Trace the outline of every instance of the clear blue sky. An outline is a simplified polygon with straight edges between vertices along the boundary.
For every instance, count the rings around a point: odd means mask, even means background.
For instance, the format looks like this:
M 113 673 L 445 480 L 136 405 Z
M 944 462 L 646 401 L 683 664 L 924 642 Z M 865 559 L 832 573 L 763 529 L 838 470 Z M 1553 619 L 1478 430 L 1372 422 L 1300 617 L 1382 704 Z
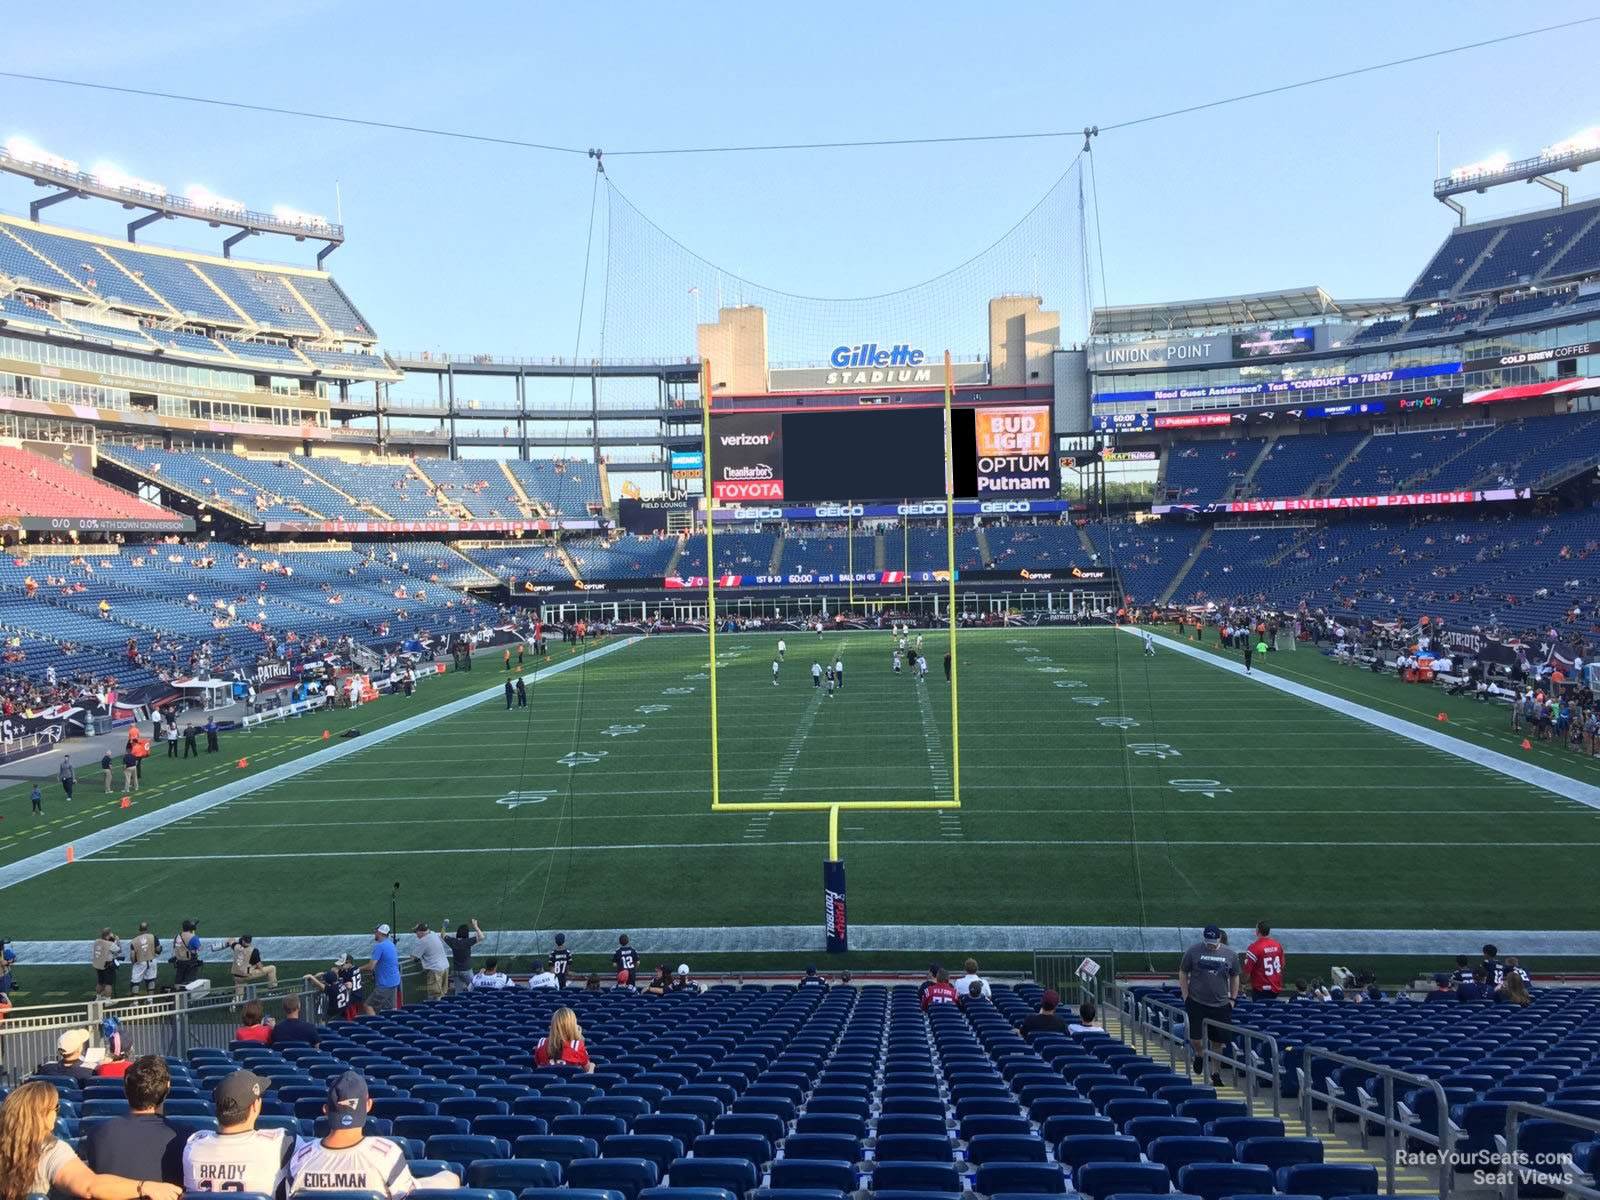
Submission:
M 1397 5 L 958 5 L 949 3 L 764 5 L 345 4 L 299 0 L 250 7 L 174 2 L 155 7 L 13 5 L 6 15 L 9 69 L 607 149 L 1075 129 L 1594 13 L 1594 3 Z M 1452 217 L 1429 196 L 1438 134 L 1446 167 L 1504 150 L 1517 158 L 1600 120 L 1591 70 L 1600 50 L 1597 25 L 1104 135 L 1096 144 L 1109 302 L 1158 301 L 1318 284 L 1340 297 L 1397 295 L 1448 230 Z M 586 159 L 0 79 L 0 138 L 20 133 L 87 166 L 104 159 L 177 190 L 195 182 L 263 209 L 279 202 L 332 215 L 338 179 L 349 241 L 328 263 L 392 348 L 545 355 L 571 352 L 592 176 Z M 709 259 L 785 291 L 836 296 L 876 293 L 924 280 L 988 244 L 1034 203 L 1079 149 L 1074 138 L 955 146 L 608 160 L 612 179 L 657 223 Z M 62 224 L 120 230 L 120 209 L 73 202 L 49 211 Z M 1474 216 L 1543 205 L 1549 193 L 1520 187 L 1469 202 Z M 151 241 L 214 249 L 215 233 L 174 223 L 152 231 Z M 263 237 L 245 249 L 264 258 L 309 263 L 310 249 Z M 30 187 L 0 182 L 0 209 L 24 213 Z M 1596 192 L 1589 174 L 1568 177 L 1578 198 Z

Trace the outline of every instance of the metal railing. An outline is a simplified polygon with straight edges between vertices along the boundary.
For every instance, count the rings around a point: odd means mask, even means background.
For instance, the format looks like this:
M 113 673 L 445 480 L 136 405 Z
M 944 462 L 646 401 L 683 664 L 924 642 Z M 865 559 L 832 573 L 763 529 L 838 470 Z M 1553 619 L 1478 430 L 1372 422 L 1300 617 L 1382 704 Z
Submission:
M 1494 1174 L 1504 1176 L 1499 1182 L 1502 1200 L 1517 1200 L 1520 1186 L 1531 1184 L 1550 1188 L 1564 1195 L 1590 1200 L 1600 1200 L 1600 1188 L 1580 1182 L 1569 1168 L 1570 1156 L 1562 1153 L 1557 1163 L 1523 1162 L 1524 1154 L 1519 1147 L 1519 1128 L 1523 1117 L 1556 1121 L 1590 1131 L 1600 1140 L 1600 1120 L 1585 1117 L 1526 1102 L 1510 1102 L 1507 1106 L 1507 1121 L 1502 1160 L 1493 1167 Z M 1539 1169 L 1547 1165 L 1557 1169 L 1551 1170 Z
M 1069 988 L 1076 997 L 1072 1004 L 1091 1001 L 1099 1008 L 1103 1006 L 1104 983 L 1116 977 L 1116 956 L 1113 950 L 1101 948 L 1082 950 L 1057 949 L 1034 951 L 1032 958 L 1032 978 L 1044 987 L 1058 991 L 1064 1004 L 1069 1002 Z M 1079 974 L 1079 965 L 1086 959 L 1092 959 L 1100 969 L 1087 980 Z
M 1335 1112 L 1351 1113 L 1360 1123 L 1361 1143 L 1366 1147 L 1371 1123 L 1382 1127 L 1384 1141 L 1385 1193 L 1394 1195 L 1397 1152 L 1405 1143 L 1399 1139 L 1416 1140 L 1437 1148 L 1439 1189 L 1441 1200 L 1449 1196 L 1453 1183 L 1455 1130 L 1449 1119 L 1449 1107 L 1444 1088 L 1437 1080 L 1316 1047 L 1304 1047 L 1304 1075 L 1300 1089 L 1303 1124 L 1308 1134 L 1312 1132 L 1314 1105 L 1320 1101 L 1328 1110 L 1329 1133 L 1334 1133 Z M 1380 1084 L 1375 1106 L 1365 1103 L 1354 1103 L 1344 1097 L 1329 1074 L 1330 1086 L 1326 1091 L 1316 1089 L 1313 1062 L 1318 1059 L 1376 1075 Z M 1416 1122 L 1402 1118 L 1395 1092 L 1396 1083 L 1433 1092 L 1439 1133 L 1431 1133 Z
M 1211 1029 L 1227 1032 L 1243 1044 L 1237 1057 L 1222 1049 L 1208 1036 L 1204 1039 L 1201 1061 L 1206 1079 L 1218 1073 L 1217 1068 L 1227 1066 L 1244 1080 L 1243 1092 L 1249 1112 L 1254 1115 L 1258 1104 L 1270 1100 L 1273 1116 L 1281 1116 L 1281 1101 L 1278 1084 L 1281 1077 L 1282 1055 L 1278 1041 L 1273 1035 L 1239 1025 L 1207 1018 L 1201 1032 L 1208 1035 Z M 1148 1038 L 1152 1035 L 1167 1046 L 1169 1064 L 1176 1068 L 1181 1062 L 1187 1069 L 1194 1060 L 1192 1041 L 1193 1031 L 1188 1029 L 1188 1014 L 1179 1006 L 1148 996 L 1141 998 L 1128 994 L 1132 999 L 1135 1025 L 1145 1040 L 1144 1052 L 1148 1054 Z M 1149 1013 L 1159 1013 L 1166 1018 L 1164 1024 L 1153 1020 Z M 1181 1023 L 1188 1035 L 1180 1037 L 1175 1031 Z

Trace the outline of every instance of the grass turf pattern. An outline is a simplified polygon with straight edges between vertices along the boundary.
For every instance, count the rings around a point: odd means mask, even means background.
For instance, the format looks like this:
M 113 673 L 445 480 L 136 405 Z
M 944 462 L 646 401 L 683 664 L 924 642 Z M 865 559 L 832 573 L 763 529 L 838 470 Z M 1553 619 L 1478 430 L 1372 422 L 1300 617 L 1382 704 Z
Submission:
M 87 939 L 108 921 L 124 932 L 144 918 L 165 937 L 185 915 L 201 916 L 207 936 L 335 933 L 389 918 L 390 884 L 401 882 L 400 924 L 477 916 L 487 928 L 801 925 L 817 921 L 827 815 L 784 811 L 789 802 L 948 798 L 953 761 L 942 633 L 923 633 L 932 671 L 923 683 L 891 672 L 889 632 L 790 634 L 777 688 L 771 683 L 775 636 L 746 634 L 718 638 L 722 800 L 771 804 L 761 813 L 710 812 L 706 639 L 657 637 L 532 686 L 529 708 L 508 711 L 499 699 L 7 890 L 14 936 Z M 1242 935 L 1258 918 L 1286 927 L 1594 929 L 1600 922 L 1585 895 L 1528 881 L 1587 878 L 1597 841 L 1594 810 L 1167 651 L 1145 659 L 1136 640 L 1104 629 L 1015 628 L 961 633 L 961 809 L 957 812 L 849 812 L 841 820 L 852 924 L 1196 924 L 1213 919 Z M 1452 733 L 1511 752 L 1505 712 L 1370 676 L 1303 653 L 1270 656 L 1264 668 L 1418 722 L 1451 711 Z M 320 743 L 321 718 L 227 740 L 225 755 L 289 756 Z M 69 830 L 27 827 L 25 787 L 6 792 L 7 861 L 71 838 Z M 416 705 L 457 697 L 500 680 L 482 661 L 478 671 L 433 682 Z M 809 665 L 824 655 L 844 658 L 846 687 L 831 700 L 811 686 Z M 393 697 L 344 721 L 366 727 L 416 711 Z M 1594 764 L 1539 750 L 1539 763 L 1594 782 Z M 226 777 L 177 774 L 166 800 L 194 793 Z M 97 821 L 118 820 L 85 776 L 78 805 L 92 797 Z

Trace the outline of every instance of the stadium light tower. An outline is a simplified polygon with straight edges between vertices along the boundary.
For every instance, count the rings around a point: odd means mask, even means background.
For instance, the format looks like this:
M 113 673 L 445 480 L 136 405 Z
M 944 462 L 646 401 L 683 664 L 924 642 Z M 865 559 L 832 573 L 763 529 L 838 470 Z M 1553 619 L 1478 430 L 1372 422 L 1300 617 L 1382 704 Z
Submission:
M 1435 180 L 1433 190 L 1434 197 L 1455 212 L 1461 225 L 1466 224 L 1466 209 L 1455 197 L 1471 192 L 1483 194 L 1491 187 L 1522 181 L 1539 184 L 1557 193 L 1560 206 L 1565 207 L 1569 198 L 1568 187 L 1550 175 L 1562 171 L 1577 171 L 1583 166 L 1600 160 L 1600 126 L 1595 126 L 1543 148 L 1537 156 L 1515 161 L 1503 154 L 1453 168 L 1449 174 Z

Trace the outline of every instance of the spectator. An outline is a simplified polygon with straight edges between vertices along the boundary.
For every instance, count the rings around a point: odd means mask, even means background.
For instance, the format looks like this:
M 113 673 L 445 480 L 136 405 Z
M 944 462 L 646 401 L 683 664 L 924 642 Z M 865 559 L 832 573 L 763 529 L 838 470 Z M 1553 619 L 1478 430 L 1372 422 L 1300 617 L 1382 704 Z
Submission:
M 243 999 L 248 985 L 264 980 L 269 988 L 277 987 L 277 967 L 273 965 L 264 963 L 259 949 L 253 945 L 253 935 L 245 934 L 226 943 L 226 947 L 232 950 L 232 958 L 230 970 L 234 985 L 234 999 L 236 1003 Z
M 958 997 L 959 1002 L 963 1008 L 970 1009 L 984 1004 L 984 999 L 982 981 L 974 978 L 967 986 L 967 990 L 965 994 Z
M 1057 1012 L 1060 1000 L 1058 992 L 1054 989 L 1045 989 L 1041 997 L 1039 1011 L 1024 1018 L 1019 1027 L 1021 1032 L 1025 1037 L 1029 1034 L 1039 1032 L 1067 1033 L 1067 1023 Z
M 137 1180 L 161 1180 L 175 1185 L 183 1182 L 181 1154 L 185 1134 L 165 1120 L 161 1110 L 172 1085 L 165 1059 L 149 1054 L 133 1062 L 122 1079 L 130 1114 L 97 1125 L 84 1140 L 83 1156 L 89 1168 L 98 1174 L 121 1176 Z
M 919 983 L 919 1003 L 928 989 L 936 982 L 941 969 L 938 964 L 932 964 L 928 967 L 925 979 Z
M 363 1127 L 373 1107 L 364 1077 L 353 1071 L 347 1071 L 333 1079 L 325 1107 L 330 1131 L 323 1138 L 301 1140 L 290 1159 L 288 1193 L 318 1190 L 354 1190 L 374 1192 L 381 1197 L 406 1197 L 419 1188 L 459 1188 L 460 1178 L 448 1170 L 418 1181 L 411 1175 L 402 1147 L 387 1138 L 365 1136 Z
M 475 991 L 482 990 L 499 990 L 509 987 L 511 983 L 509 977 L 498 969 L 498 962 L 497 958 L 490 958 L 484 965 L 483 970 L 474 975 L 471 982 L 471 989 Z
M 981 993 L 984 999 L 992 999 L 990 986 L 987 980 L 980 976 L 978 972 L 978 964 L 974 958 L 968 958 L 964 963 L 964 975 L 953 983 L 958 996 L 963 997 L 969 996 L 971 983 L 976 982 L 981 985 Z
M 954 1006 L 959 1000 L 955 989 L 950 982 L 947 972 L 941 967 L 930 982 L 922 990 L 921 1007 L 925 1010 L 933 1006 L 949 1004 Z
M 422 987 L 425 1000 L 438 999 L 446 992 L 450 959 L 443 939 L 438 933 L 431 930 L 426 922 L 419 922 L 414 929 L 417 945 L 416 956 L 420 963 L 423 973 Z
M 688 965 L 684 963 L 679 965 L 667 990 L 671 992 L 685 992 L 691 994 L 698 994 L 701 990 L 691 977 Z
M 1515 972 L 1507 971 L 1500 986 L 1494 993 L 1494 1000 L 1498 1003 L 1507 1003 L 1518 1006 L 1526 1006 L 1532 1003 L 1532 998 L 1521 978 Z
M 227 1075 L 212 1092 L 219 1132 L 198 1131 L 190 1135 L 182 1152 L 183 1184 L 187 1191 L 221 1192 L 242 1191 L 276 1197 L 284 1193 L 289 1160 L 295 1147 L 295 1139 L 282 1129 L 256 1129 L 264 1095 L 272 1081 L 243 1069 Z
M 619 936 L 617 949 L 613 952 L 613 962 L 619 973 L 619 981 L 632 986 L 636 980 L 637 952 L 631 947 L 629 935 L 623 934 Z M 626 979 L 622 980 L 620 976 L 625 974 Z
M 241 1014 L 241 1024 L 235 1031 L 234 1040 L 255 1043 L 263 1045 L 269 1044 L 273 1027 L 271 1019 L 264 1019 L 263 1008 L 259 1001 L 251 1000 L 244 1005 Z
M 554 990 L 559 988 L 560 982 L 556 974 L 545 965 L 535 962 L 535 972 L 529 978 L 527 987 L 531 990 Z
M 1483 957 L 1481 967 L 1485 977 L 1484 981 L 1491 991 L 1497 990 L 1503 982 L 1505 971 L 1504 964 L 1499 960 L 1497 948 L 1494 944 L 1485 944 L 1482 949 Z
M 808 964 L 803 977 L 799 982 L 799 989 L 805 989 L 826 991 L 828 987 L 827 982 L 819 975 L 815 965 Z
M 183 1189 L 177 1185 L 94 1173 L 65 1142 L 54 1136 L 59 1103 L 57 1088 L 43 1081 L 31 1081 L 14 1089 L 0 1106 L 0 1200 L 22 1200 L 26 1197 L 47 1195 L 60 1200 L 179 1200 Z
M 536 1066 L 549 1066 L 557 1062 L 582 1068 L 585 1073 L 592 1073 L 594 1068 L 583 1041 L 582 1030 L 572 1009 L 563 1007 L 553 1012 L 547 1036 L 539 1040 L 534 1054 Z
M 361 976 L 349 955 L 345 954 L 336 959 L 328 970 L 320 974 L 307 974 L 302 977 L 303 982 L 321 987 L 323 992 L 324 1017 L 331 1020 L 340 1015 L 350 1020 L 358 1009 L 364 1008 L 365 997 L 360 989 Z
M 372 973 L 373 983 L 366 997 L 365 1009 L 370 1014 L 395 1010 L 397 1005 L 400 976 L 397 953 L 392 938 L 392 928 L 385 922 L 377 926 L 374 931 L 374 945 L 370 959 L 361 970 Z
M 458 925 L 455 935 L 449 941 L 451 960 L 451 982 L 453 992 L 463 992 L 470 990 L 473 976 L 472 955 L 476 944 L 483 939 L 483 933 L 476 919 L 472 918 L 467 925 Z
M 1480 967 L 1473 970 L 1471 979 L 1457 986 L 1456 991 L 1457 999 L 1462 1002 L 1479 1002 L 1492 998 L 1492 993 L 1485 983 L 1485 974 Z
M 1264 920 L 1256 926 L 1256 938 L 1245 951 L 1244 962 L 1250 977 L 1252 998 L 1257 999 L 1277 999 L 1282 993 L 1285 957 L 1282 944 L 1270 936 L 1272 930 Z
M 1456 966 L 1451 978 L 1452 983 L 1457 990 L 1464 984 L 1473 982 L 1473 970 L 1469 964 L 1469 957 L 1464 954 L 1456 955 Z
M 1294 991 L 1290 997 L 1292 1000 L 1304 1000 L 1310 998 L 1310 992 L 1308 983 L 1304 978 L 1294 980 Z
M 114 997 L 115 991 L 117 962 L 122 952 L 119 940 L 110 928 L 106 926 L 92 946 L 92 966 L 96 974 L 96 998 L 109 999 Z
M 655 974 L 645 990 L 646 994 L 658 996 L 665 994 L 671 981 L 671 975 L 669 967 L 664 963 L 657 967 Z
M 1221 929 L 1211 924 L 1202 932 L 1202 940 L 1185 951 L 1179 966 L 1179 985 L 1188 1019 L 1190 1040 L 1194 1055 L 1191 1067 L 1197 1073 L 1203 1072 L 1204 1054 L 1202 1040 L 1205 1020 L 1231 1023 L 1239 986 L 1239 971 L 1237 957 L 1223 942 Z M 1211 1043 L 1220 1050 L 1229 1037 L 1224 1030 L 1214 1029 L 1210 1036 Z M 1212 1086 L 1222 1087 L 1220 1069 L 1212 1072 Z
M 283 1019 L 272 1025 L 268 1042 L 272 1046 L 293 1045 L 319 1045 L 321 1037 L 320 1031 L 316 1025 L 303 1019 L 301 1015 L 301 1002 L 298 996 L 290 995 L 282 1001 Z
M 585 991 L 592 992 L 599 992 L 601 989 L 601 982 L 598 974 L 591 973 L 587 978 L 585 982 Z
M 1525 988 L 1531 989 L 1531 976 L 1525 969 L 1521 967 L 1519 958 L 1508 955 L 1504 961 L 1506 974 L 1518 976 Z
M 1080 1005 L 1078 1012 L 1078 1020 L 1069 1024 L 1067 1030 L 1069 1034 L 1078 1035 L 1086 1033 L 1097 1033 L 1104 1032 L 1104 1027 L 1097 1016 L 1097 1007 L 1092 1000 L 1084 1000 Z
M 1425 995 L 1424 1002 L 1449 1001 L 1453 1002 L 1457 1000 L 1451 977 L 1448 973 L 1440 972 L 1433 976 L 1434 989 Z

